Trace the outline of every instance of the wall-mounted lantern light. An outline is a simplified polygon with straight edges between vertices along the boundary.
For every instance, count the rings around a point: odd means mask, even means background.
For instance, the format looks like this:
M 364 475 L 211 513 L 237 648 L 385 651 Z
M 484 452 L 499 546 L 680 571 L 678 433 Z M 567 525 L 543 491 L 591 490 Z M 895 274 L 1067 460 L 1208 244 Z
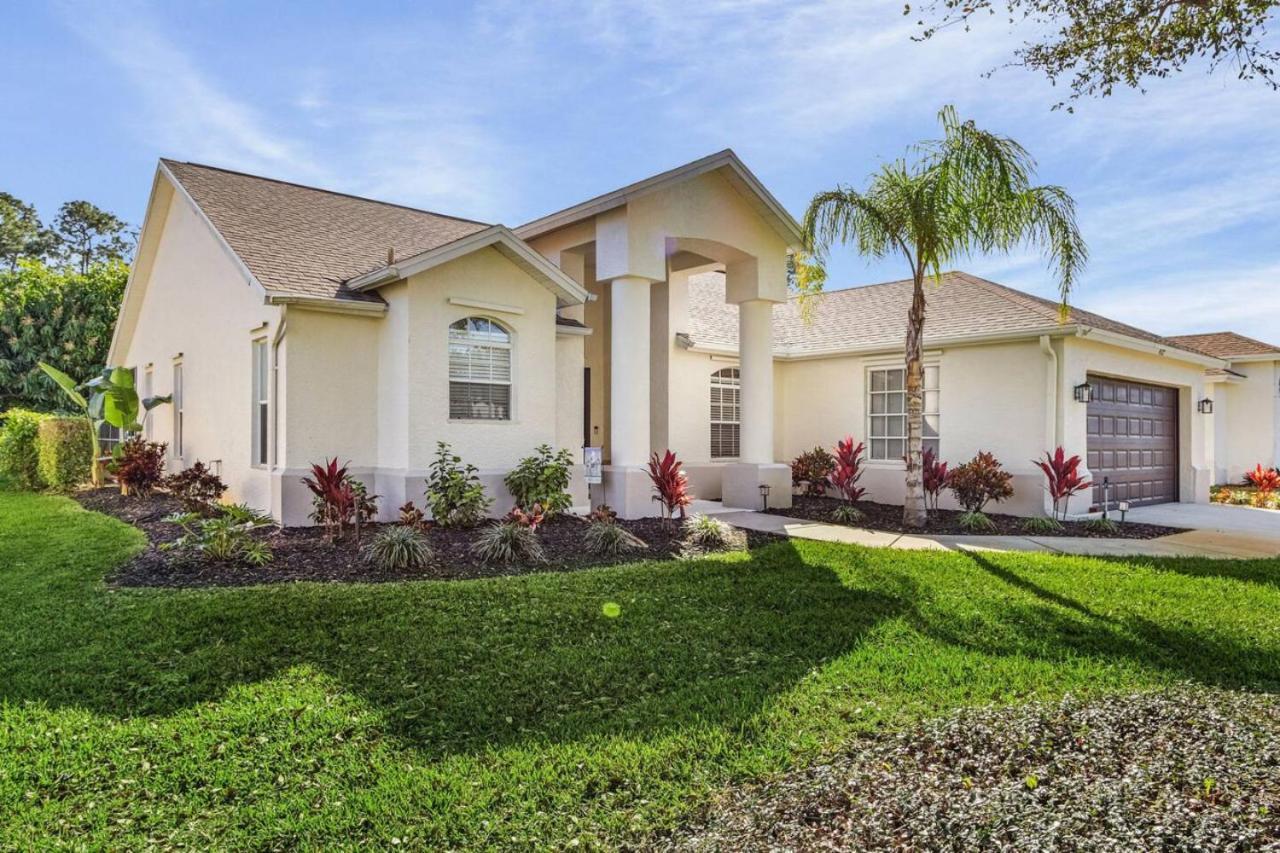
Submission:
M 768 497 L 771 491 L 771 485 L 763 483 L 759 485 L 759 489 L 762 500 L 762 510 L 767 510 Z
M 1077 402 L 1088 403 L 1092 401 L 1093 397 L 1093 390 L 1092 385 L 1087 382 L 1074 386 L 1074 398 Z
M 1197 405 L 1198 411 L 1202 414 L 1212 414 L 1214 410 L 1214 400 L 1206 398 L 1199 401 Z

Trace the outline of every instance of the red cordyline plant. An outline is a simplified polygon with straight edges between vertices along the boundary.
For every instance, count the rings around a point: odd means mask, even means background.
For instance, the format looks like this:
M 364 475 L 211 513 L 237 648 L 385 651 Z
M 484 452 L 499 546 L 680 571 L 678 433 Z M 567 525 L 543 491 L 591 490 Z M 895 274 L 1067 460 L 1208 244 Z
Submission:
M 1092 486 L 1092 482 L 1083 479 L 1079 473 L 1080 458 L 1077 454 L 1067 458 L 1063 447 L 1059 446 L 1052 455 L 1046 451 L 1044 460 L 1033 460 L 1044 473 L 1047 479 L 1046 490 L 1053 501 L 1053 515 L 1055 519 L 1065 520 L 1070 498 Z
M 856 485 L 864 472 L 863 463 L 864 444 L 860 442 L 855 446 L 853 437 L 849 436 L 837 443 L 835 457 L 835 468 L 829 476 L 829 483 L 837 489 L 848 503 L 853 504 L 862 498 L 867 490 Z
M 335 541 L 343 535 L 345 524 L 355 515 L 356 495 L 347 473 L 347 466 L 338 464 L 336 457 L 323 464 L 312 464 L 310 476 L 301 479 L 314 496 L 312 519 L 325 526 L 329 538 Z M 359 536 L 359 525 L 357 520 L 356 529 Z
M 950 474 L 947 463 L 939 460 L 931 447 L 924 450 L 922 465 L 922 487 L 925 493 L 927 506 L 930 511 L 937 511 L 940 494 L 947 486 Z
M 676 455 L 670 450 L 666 450 L 664 455 L 660 458 L 657 452 L 653 453 L 648 464 L 648 472 L 656 494 L 655 498 L 662 506 L 667 517 L 671 518 L 677 510 L 682 520 L 686 515 L 685 508 L 692 503 L 693 496 L 689 491 L 687 478 Z
M 1274 468 L 1266 469 L 1259 463 L 1254 470 L 1246 473 L 1246 480 L 1255 487 L 1261 496 L 1268 497 L 1274 492 L 1280 490 L 1280 471 Z

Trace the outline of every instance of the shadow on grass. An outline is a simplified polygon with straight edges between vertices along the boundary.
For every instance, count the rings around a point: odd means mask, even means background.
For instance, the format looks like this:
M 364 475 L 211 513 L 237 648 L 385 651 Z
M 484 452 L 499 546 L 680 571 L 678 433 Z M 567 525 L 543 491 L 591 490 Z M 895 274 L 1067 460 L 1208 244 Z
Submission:
M 788 542 L 753 551 L 746 559 L 654 564 L 486 581 L 353 585 L 296 585 L 180 592 L 105 590 L 97 582 L 78 585 L 55 606 L 17 611 L 6 628 L 12 644 L 0 661 L 0 699 L 76 707 L 118 716 L 167 715 L 304 664 L 327 673 L 382 712 L 392 731 L 421 747 L 447 752 L 476 750 L 524 739 L 566 739 L 662 731 L 699 722 L 738 727 L 817 666 L 852 649 L 873 625 L 898 613 L 903 603 L 878 592 L 848 588 L 829 568 L 805 564 Z M 603 612 L 609 602 L 620 608 L 616 617 Z

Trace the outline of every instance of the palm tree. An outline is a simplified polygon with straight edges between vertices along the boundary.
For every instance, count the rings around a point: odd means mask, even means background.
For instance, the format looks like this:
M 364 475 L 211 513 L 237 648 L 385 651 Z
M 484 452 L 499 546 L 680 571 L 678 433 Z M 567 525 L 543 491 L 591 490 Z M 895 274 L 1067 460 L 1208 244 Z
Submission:
M 923 386 L 922 342 L 926 317 L 925 278 L 930 275 L 940 284 L 943 271 L 960 258 L 974 253 L 1007 252 L 1026 245 L 1042 251 L 1056 275 L 1065 315 L 1068 294 L 1087 259 L 1087 249 L 1075 221 L 1075 202 L 1061 186 L 1031 186 L 1036 163 L 1016 141 L 978 129 L 972 121 L 960 121 L 954 108 L 947 105 L 938 114 L 945 136 L 914 145 L 905 158 L 886 164 L 871 177 L 865 193 L 843 186 L 815 195 L 805 214 L 804 229 L 809 251 L 820 260 L 832 243 L 854 244 L 862 254 L 877 258 L 900 253 L 910 267 L 914 290 L 906 334 L 907 439 L 905 525 L 922 527 L 928 515 L 921 486 Z

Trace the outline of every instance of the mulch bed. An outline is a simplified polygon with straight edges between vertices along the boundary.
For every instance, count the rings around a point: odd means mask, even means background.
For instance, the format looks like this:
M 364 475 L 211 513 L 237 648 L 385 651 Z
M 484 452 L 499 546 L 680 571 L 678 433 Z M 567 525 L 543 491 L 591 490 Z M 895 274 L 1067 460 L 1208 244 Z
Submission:
M 329 543 L 321 527 L 264 528 L 253 535 L 266 540 L 274 552 L 272 563 L 261 567 L 220 563 L 177 550 L 160 550 L 155 546 L 178 539 L 182 532 L 178 526 L 162 520 L 182 508 L 177 499 L 160 491 L 145 499 L 122 496 L 116 488 L 79 491 L 73 496 L 88 509 L 118 518 L 142 530 L 151 544 L 107 580 L 114 585 L 140 587 L 211 587 L 306 581 L 331 582 L 382 582 L 427 579 L 468 579 L 577 569 L 642 561 L 672 559 L 686 554 L 679 523 L 650 518 L 616 522 L 646 543 L 647 550 L 612 559 L 589 555 L 582 541 L 588 525 L 576 517 L 560 516 L 540 526 L 537 533 L 547 561 L 530 565 L 485 565 L 470 552 L 481 528 L 455 529 L 430 526 L 425 532 L 435 555 L 430 565 L 421 569 L 397 571 L 382 569 L 368 560 L 350 532 L 343 541 Z M 742 541 L 746 548 L 756 548 L 780 538 L 770 534 L 747 532 Z M 362 528 L 362 542 L 367 544 L 383 524 Z
M 862 739 L 830 762 L 727 791 L 693 826 L 650 845 L 654 849 L 761 851 L 810 850 L 1275 850 L 1280 848 L 1280 705 L 1275 695 L 1186 687 L 1157 692 L 1000 709 L 966 710 L 899 733 Z
M 1093 538 L 1152 539 L 1183 532 L 1183 529 L 1128 522 L 1121 524 L 1117 516 L 1112 519 L 1118 523 L 1118 532 L 1108 533 L 1095 531 L 1082 522 L 1062 522 L 1062 529 L 1051 533 L 1032 533 L 1022 528 L 1026 518 L 992 513 L 986 513 L 995 526 L 993 530 L 973 532 L 961 527 L 957 521 L 962 512 L 950 510 L 931 511 L 926 526 L 922 529 L 905 527 L 902 522 L 903 506 L 860 501 L 856 506 L 864 515 L 864 519 L 851 526 L 873 530 L 897 533 L 920 533 L 937 535 L 1054 536 Z M 768 509 L 769 513 L 795 518 L 839 524 L 831 518 L 831 512 L 844 503 L 840 499 L 798 495 L 793 498 L 793 506 L 788 509 Z

